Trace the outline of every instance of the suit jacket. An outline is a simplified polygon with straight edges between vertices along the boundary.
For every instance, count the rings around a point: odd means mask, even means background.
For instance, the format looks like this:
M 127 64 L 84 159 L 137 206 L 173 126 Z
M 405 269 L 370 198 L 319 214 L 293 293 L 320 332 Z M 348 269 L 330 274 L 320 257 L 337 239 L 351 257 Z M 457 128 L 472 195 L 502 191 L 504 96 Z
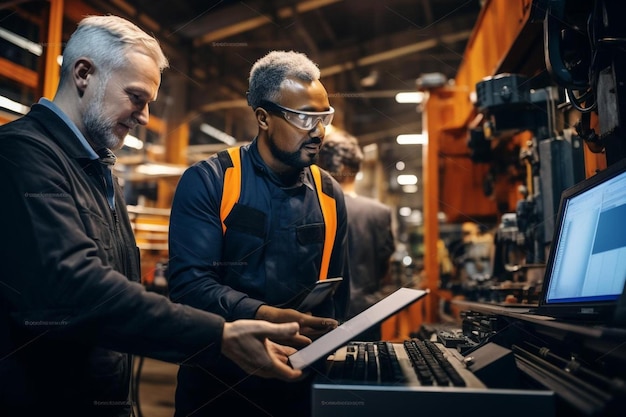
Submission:
M 350 303 L 348 317 L 352 317 L 380 300 L 382 283 L 389 269 L 390 258 L 395 249 L 394 239 L 391 227 L 391 211 L 389 207 L 372 198 L 345 194 L 345 202 L 348 214 L 348 240 L 349 260 L 351 273 L 350 292 Z

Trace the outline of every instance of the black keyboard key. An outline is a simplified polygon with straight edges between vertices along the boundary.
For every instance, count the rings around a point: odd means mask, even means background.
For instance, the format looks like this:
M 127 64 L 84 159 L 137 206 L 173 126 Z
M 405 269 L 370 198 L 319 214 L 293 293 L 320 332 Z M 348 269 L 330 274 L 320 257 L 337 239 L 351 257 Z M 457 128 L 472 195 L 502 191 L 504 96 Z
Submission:
M 364 381 L 366 373 L 366 364 L 365 347 L 362 345 L 358 345 L 357 352 L 355 361 L 355 365 L 352 378 L 357 381 Z
M 432 385 L 433 381 L 432 374 L 422 355 L 418 349 L 413 341 L 408 340 L 404 342 L 404 346 L 408 356 L 413 366 L 415 372 L 418 379 L 422 385 Z
M 390 342 L 358 342 L 347 345 L 345 353 L 345 359 L 333 362 L 328 373 L 329 379 L 360 384 L 379 384 L 388 385 L 405 383 L 406 379 L 400 362 L 397 356 L 394 345 Z M 422 386 L 453 386 L 460 387 L 467 386 L 464 380 L 437 345 L 427 340 L 412 339 L 404 342 L 404 348 L 415 373 Z
M 342 378 L 343 379 L 353 379 L 353 375 L 355 364 L 355 360 L 353 355 L 346 355 L 346 356 L 343 369 Z
M 381 381 L 384 383 L 393 384 L 403 382 L 405 379 L 393 347 L 390 342 L 376 342 L 376 346 L 378 351 L 378 355 L 380 368 Z
M 446 378 L 447 379 L 449 378 L 448 384 L 450 382 L 455 386 L 466 386 L 465 382 L 458 372 L 452 365 L 444 355 L 442 351 L 433 343 L 429 341 L 425 341 L 425 346 L 427 346 L 430 352 L 432 352 L 433 356 L 437 361 L 444 372 L 445 370 Z
M 373 344 L 367 344 L 366 348 L 367 358 L 367 381 L 371 382 L 378 380 L 378 368 L 377 357 L 375 348 Z
M 421 383 L 425 385 L 433 385 L 433 382 L 436 382 L 438 386 L 450 386 L 450 380 L 448 375 L 441 365 L 441 362 L 445 360 L 442 354 L 435 345 L 428 341 L 415 339 L 405 342 L 405 347 L 412 351 L 409 355 L 411 359 L 416 358 L 417 361 L 414 364 L 417 376 Z M 432 348 L 437 349 L 437 351 L 433 351 Z

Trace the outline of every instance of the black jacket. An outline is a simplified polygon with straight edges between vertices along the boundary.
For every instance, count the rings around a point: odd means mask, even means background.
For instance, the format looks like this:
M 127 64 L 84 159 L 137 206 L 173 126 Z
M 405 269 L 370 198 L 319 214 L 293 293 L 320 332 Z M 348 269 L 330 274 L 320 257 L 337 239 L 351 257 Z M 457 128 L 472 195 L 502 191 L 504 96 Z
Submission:
M 207 362 L 219 353 L 224 319 L 188 307 L 170 303 L 165 297 L 146 292 L 141 284 L 138 253 L 120 189 L 117 185 L 115 210 L 110 209 L 103 187 L 103 166 L 98 160 L 92 161 L 70 128 L 49 108 L 37 103 L 28 115 L 0 128 L 0 295 L 0 415 L 56 415 L 71 416 L 130 415 L 129 389 L 131 360 L 127 352 L 173 362 Z

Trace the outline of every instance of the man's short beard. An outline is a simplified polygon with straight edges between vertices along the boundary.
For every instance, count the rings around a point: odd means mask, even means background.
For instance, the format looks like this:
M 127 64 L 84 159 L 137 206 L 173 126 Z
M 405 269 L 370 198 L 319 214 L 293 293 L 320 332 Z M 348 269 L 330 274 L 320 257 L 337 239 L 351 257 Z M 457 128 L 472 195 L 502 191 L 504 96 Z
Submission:
M 83 124 L 87 135 L 96 149 L 104 148 L 115 149 L 121 147 L 121 142 L 117 136 L 113 133 L 113 128 L 116 126 L 117 122 L 113 120 L 109 120 L 103 117 L 102 110 L 104 102 L 104 97 L 106 85 L 106 81 L 99 84 L 95 95 L 95 99 L 88 104 L 83 117 Z
M 301 156 L 301 150 L 299 149 L 294 152 L 287 152 L 279 149 L 276 145 L 274 139 L 270 136 L 268 141 L 271 153 L 277 159 L 284 164 L 293 168 L 297 170 L 300 170 L 313 164 L 317 160 L 317 156 L 309 161 L 303 160 Z

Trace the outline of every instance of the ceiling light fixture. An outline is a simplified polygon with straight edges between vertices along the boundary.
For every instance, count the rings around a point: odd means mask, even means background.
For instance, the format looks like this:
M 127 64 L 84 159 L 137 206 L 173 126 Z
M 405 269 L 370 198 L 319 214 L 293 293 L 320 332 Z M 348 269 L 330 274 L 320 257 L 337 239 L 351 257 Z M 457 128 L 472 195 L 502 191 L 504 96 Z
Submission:
M 25 38 L 7 30 L 0 27 L 0 37 L 17 46 L 37 56 L 41 56 L 43 49 L 42 45 L 31 41 Z
M 418 179 L 416 175 L 408 174 L 402 174 L 397 176 L 397 182 L 398 184 L 403 186 L 408 185 L 416 185 L 418 181 Z
M 208 124 L 204 123 L 200 125 L 200 130 L 204 133 L 228 145 L 233 145 L 237 142 L 235 138 L 216 128 Z
M 398 213 L 400 216 L 407 217 L 411 215 L 412 211 L 413 210 L 409 207 L 405 206 L 400 208 L 399 207 Z
M 379 78 L 379 72 L 376 70 L 372 70 L 369 74 L 360 80 L 360 83 L 362 87 L 371 87 L 375 86 L 378 82 Z
M 29 107 L 3 96 L 0 96 L 0 107 L 3 108 L 7 109 L 16 113 L 25 114 L 29 111 Z
M 403 145 L 424 145 L 428 143 L 428 136 L 425 134 L 402 134 L 397 136 L 396 140 L 398 144 Z
M 401 104 L 410 103 L 416 103 L 418 104 L 423 102 L 424 98 L 424 92 L 415 91 L 417 92 L 401 92 L 396 94 L 395 99 L 397 103 L 403 103 Z
M 132 135 L 127 135 L 124 140 L 124 146 L 135 149 L 140 150 L 144 147 L 144 145 L 143 141 Z

